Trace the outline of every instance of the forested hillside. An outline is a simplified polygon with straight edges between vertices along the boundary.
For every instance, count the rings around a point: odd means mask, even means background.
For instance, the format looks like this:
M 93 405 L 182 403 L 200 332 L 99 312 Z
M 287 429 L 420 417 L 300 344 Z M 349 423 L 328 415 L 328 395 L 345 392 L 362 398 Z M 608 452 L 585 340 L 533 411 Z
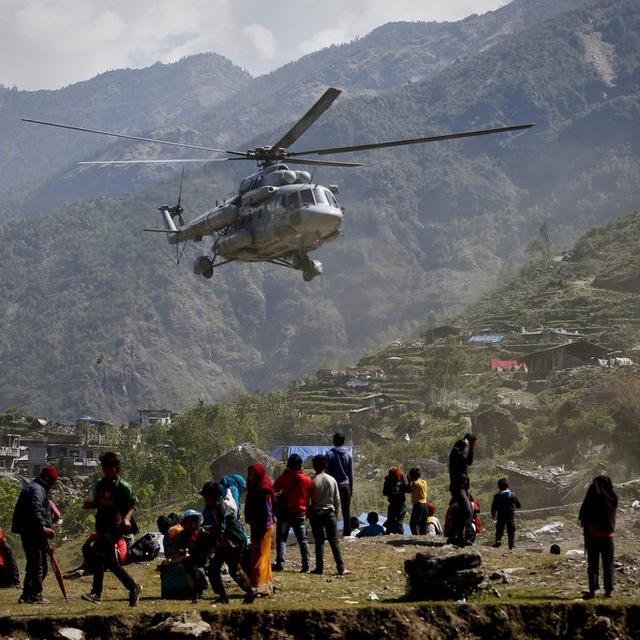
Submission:
M 325 262 L 325 276 L 305 285 L 298 274 L 270 266 L 233 264 L 222 268 L 209 283 L 188 272 L 198 248 L 191 246 L 178 270 L 162 237 L 143 235 L 140 228 L 157 225 L 155 206 L 176 196 L 177 178 L 139 195 L 79 202 L 34 222 L 4 224 L 0 232 L 4 268 L 0 273 L 1 366 L 0 405 L 18 404 L 31 412 L 49 412 L 71 416 L 89 411 L 116 418 L 133 414 L 140 405 L 165 404 L 176 410 L 201 397 L 214 401 L 236 386 L 251 390 L 277 387 L 318 364 L 359 352 L 382 338 L 418 331 L 429 313 L 449 314 L 493 282 L 506 264 L 517 262 L 543 220 L 548 219 L 555 244 L 568 245 L 583 229 L 637 207 L 640 196 L 638 140 L 640 9 L 633 0 L 588 0 L 444 68 L 428 79 L 377 95 L 341 100 L 297 143 L 299 148 L 353 143 L 528 121 L 537 123 L 534 131 L 511 139 L 488 138 L 362 155 L 366 168 L 339 172 L 322 169 L 315 178 L 325 184 L 339 182 L 346 211 L 344 236 L 313 255 Z M 190 214 L 232 191 L 243 172 L 208 168 L 188 172 L 183 203 Z M 283 130 L 265 130 L 257 141 L 265 144 Z M 99 353 L 105 354 L 101 366 L 94 363 Z M 269 112 L 279 123 L 283 113 Z

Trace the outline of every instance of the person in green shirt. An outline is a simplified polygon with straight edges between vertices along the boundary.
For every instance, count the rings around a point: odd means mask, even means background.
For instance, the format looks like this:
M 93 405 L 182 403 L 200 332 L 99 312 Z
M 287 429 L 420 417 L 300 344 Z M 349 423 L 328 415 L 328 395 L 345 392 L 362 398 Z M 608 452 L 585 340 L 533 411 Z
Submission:
M 91 592 L 82 596 L 84 600 L 100 604 L 105 570 L 111 570 L 129 592 L 129 604 L 133 607 L 137 605 L 142 589 L 119 563 L 114 552 L 114 545 L 120 538 L 138 533 L 133 516 L 137 500 L 131 486 L 120 477 L 120 455 L 114 452 L 107 452 L 100 457 L 103 475 L 96 485 L 92 499 L 86 500 L 83 506 L 87 509 L 96 509 L 96 519 L 95 526 L 97 537 L 94 546 L 96 561 Z

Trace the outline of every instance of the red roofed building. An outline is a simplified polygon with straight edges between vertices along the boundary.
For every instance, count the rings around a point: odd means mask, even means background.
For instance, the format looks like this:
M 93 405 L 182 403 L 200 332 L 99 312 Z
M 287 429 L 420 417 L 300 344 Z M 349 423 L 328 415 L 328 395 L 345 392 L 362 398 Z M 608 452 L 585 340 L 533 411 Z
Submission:
M 516 370 L 520 367 L 520 363 L 515 359 L 507 360 L 503 360 L 495 358 L 490 358 L 490 371 Z

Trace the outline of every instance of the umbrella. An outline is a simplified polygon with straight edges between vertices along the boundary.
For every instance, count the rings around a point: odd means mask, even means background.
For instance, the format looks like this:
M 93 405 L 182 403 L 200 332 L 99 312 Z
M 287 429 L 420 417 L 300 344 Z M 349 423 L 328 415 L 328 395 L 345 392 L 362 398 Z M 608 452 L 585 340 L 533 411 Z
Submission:
M 56 559 L 53 547 L 49 544 L 47 548 L 47 553 L 49 554 L 53 571 L 55 575 L 57 581 L 61 592 L 67 602 L 69 602 L 63 578 L 61 569 Z

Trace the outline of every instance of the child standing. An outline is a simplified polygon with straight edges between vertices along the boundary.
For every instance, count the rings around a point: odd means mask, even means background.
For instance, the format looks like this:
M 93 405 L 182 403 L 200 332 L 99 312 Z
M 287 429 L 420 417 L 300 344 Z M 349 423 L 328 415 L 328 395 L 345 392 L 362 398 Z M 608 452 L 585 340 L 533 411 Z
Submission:
M 502 478 L 497 481 L 499 491 L 493 498 L 491 509 L 491 516 L 496 522 L 496 541 L 492 546 L 496 548 L 500 547 L 506 525 L 509 549 L 513 549 L 515 544 L 515 531 L 516 531 L 514 514 L 516 508 L 520 508 L 521 504 L 516 496 L 509 488 L 509 484 L 506 478 Z
M 410 520 L 410 530 L 413 535 L 426 535 L 427 531 L 427 507 L 428 487 L 426 481 L 420 478 L 420 470 L 417 468 L 411 468 L 408 475 L 409 483 L 409 489 L 413 505 Z

